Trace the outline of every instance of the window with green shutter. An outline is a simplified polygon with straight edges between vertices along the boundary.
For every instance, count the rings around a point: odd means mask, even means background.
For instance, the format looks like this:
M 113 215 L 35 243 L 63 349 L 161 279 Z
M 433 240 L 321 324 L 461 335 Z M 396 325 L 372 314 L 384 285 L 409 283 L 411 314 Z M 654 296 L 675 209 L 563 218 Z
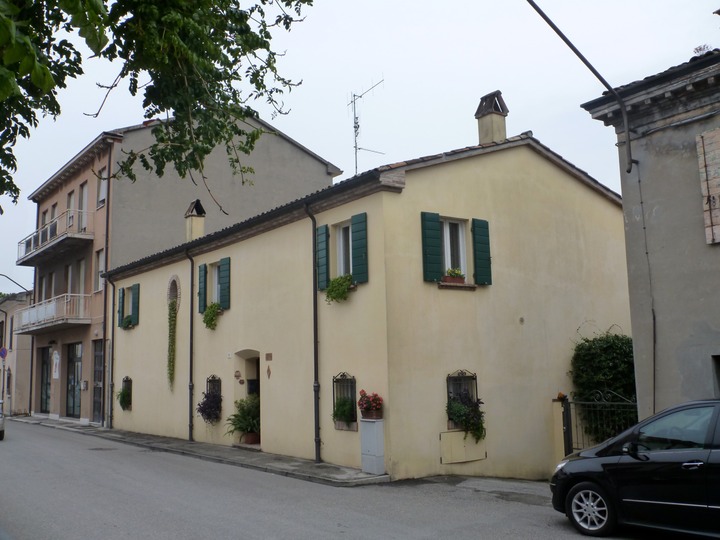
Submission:
M 123 288 L 119 288 L 118 293 L 118 309 L 117 313 L 118 321 L 118 326 L 126 329 L 139 325 L 139 310 L 140 284 L 134 284 L 129 287 Z
M 424 281 L 434 282 L 439 281 L 444 273 L 443 262 L 442 228 L 439 213 L 421 212 L 421 219 L 422 247 L 423 277 Z
M 124 311 L 124 298 L 125 290 L 122 288 L 118 288 L 118 300 L 117 323 L 117 327 L 123 327 Z
M 491 262 L 489 232 L 489 225 L 486 220 L 476 219 L 472 219 L 472 225 L 473 247 L 474 275 L 474 282 L 478 285 L 488 285 L 492 284 Z
M 316 255 L 317 277 L 317 286 L 319 290 L 326 290 L 330 279 L 329 274 L 330 267 L 329 258 L 329 229 L 328 225 L 323 225 L 316 228 Z
M 351 255 L 351 271 L 354 283 L 367 283 L 369 279 L 368 254 L 367 221 L 367 213 L 363 213 L 352 216 L 350 225 Z
M 207 308 L 207 264 L 201 264 L 198 268 L 198 309 L 199 313 L 204 313 Z
M 218 289 L 217 296 L 217 300 L 222 309 L 226 310 L 230 308 L 230 262 L 230 258 L 223 258 L 218 262 L 217 275 L 217 285 Z

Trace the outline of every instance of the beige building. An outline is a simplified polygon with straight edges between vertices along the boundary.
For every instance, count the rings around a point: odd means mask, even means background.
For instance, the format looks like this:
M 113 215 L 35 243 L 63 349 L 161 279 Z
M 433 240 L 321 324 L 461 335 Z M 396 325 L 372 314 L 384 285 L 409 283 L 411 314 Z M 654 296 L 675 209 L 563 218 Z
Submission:
M 28 306 L 32 300 L 32 291 L 4 295 L 0 300 L 0 350 L 5 349 L 5 357 L 1 361 L 2 370 L 0 396 L 3 401 L 3 413 L 7 416 L 29 414 L 30 408 L 30 374 L 32 362 L 32 340 L 30 336 L 16 334 L 15 323 L 18 311 Z
M 249 186 L 233 175 L 224 151 L 218 150 L 208 158 L 206 170 L 207 182 L 215 198 L 224 205 L 223 210 L 213 204 L 203 183 L 196 185 L 189 179 L 181 179 L 171 167 L 162 178 L 152 176 L 138 166 L 136 183 L 115 176 L 118 164 L 128 150 L 144 148 L 150 143 L 152 123 L 102 133 L 29 196 L 37 205 L 37 228 L 19 242 L 17 264 L 35 267 L 35 297 L 31 306 L 17 313 L 15 327 L 17 334 L 34 336 L 34 368 L 31 375 L 31 413 L 78 419 L 82 423 L 105 421 L 108 394 L 105 314 L 113 298 L 108 298 L 103 275 L 106 269 L 184 242 L 184 214 L 190 201 L 204 199 L 207 231 L 219 230 L 234 222 L 329 186 L 339 169 L 259 119 L 256 124 L 266 132 L 244 164 L 254 169 Z
M 226 435 L 225 418 L 234 412 L 233 401 L 254 392 L 260 394 L 262 451 L 385 471 L 395 479 L 444 474 L 486 475 L 536 479 L 548 477 L 556 461 L 559 435 L 552 402 L 559 392 L 570 393 L 569 364 L 580 327 L 601 332 L 615 325 L 630 333 L 621 202 L 619 196 L 561 158 L 528 133 L 505 137 L 505 106 L 498 91 L 483 98 L 477 114 L 481 144 L 375 169 L 230 227 L 111 270 L 114 320 L 112 327 L 114 389 L 132 388 L 131 407 L 123 410 L 113 402 L 112 420 L 115 428 L 228 445 L 238 442 L 237 436 Z M 446 411 L 447 396 L 460 386 L 483 401 L 487 435 L 479 444 L 449 423 Z M 385 400 L 383 421 L 333 422 L 333 403 L 347 391 L 356 400 L 361 389 L 379 393 Z M 208 389 L 219 389 L 223 397 L 221 422 L 206 424 L 195 409 Z M 354 285 L 346 301 L 326 303 L 324 291 L 329 279 L 352 273 Z M 213 300 L 223 306 L 214 331 L 204 326 L 202 314 Z M 447 268 L 461 268 L 465 283 L 445 284 L 443 276 Z M 168 307 L 175 301 L 177 316 Z

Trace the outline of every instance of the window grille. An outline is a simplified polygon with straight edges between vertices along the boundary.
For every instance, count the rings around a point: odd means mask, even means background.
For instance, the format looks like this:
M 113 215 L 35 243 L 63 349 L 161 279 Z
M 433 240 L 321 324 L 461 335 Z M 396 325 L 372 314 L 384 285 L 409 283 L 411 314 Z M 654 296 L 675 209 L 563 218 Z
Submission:
M 131 409 L 132 405 L 132 379 L 126 375 L 122 380 L 122 383 L 121 387 L 123 394 L 127 393 L 127 395 L 125 407 L 120 406 L 126 410 Z
M 210 375 L 206 380 L 206 393 L 215 393 L 219 395 L 223 394 L 221 393 L 221 379 L 215 375 Z
M 333 377 L 333 403 L 334 409 L 340 399 L 348 399 L 353 403 L 352 414 L 352 420 L 353 422 L 357 421 L 357 410 L 355 406 L 356 396 L 356 381 L 355 377 L 345 372 L 343 372 Z
M 477 378 L 476 374 L 463 370 L 458 370 L 447 376 L 447 395 L 448 401 L 452 399 L 457 399 L 468 398 L 473 401 L 477 401 Z

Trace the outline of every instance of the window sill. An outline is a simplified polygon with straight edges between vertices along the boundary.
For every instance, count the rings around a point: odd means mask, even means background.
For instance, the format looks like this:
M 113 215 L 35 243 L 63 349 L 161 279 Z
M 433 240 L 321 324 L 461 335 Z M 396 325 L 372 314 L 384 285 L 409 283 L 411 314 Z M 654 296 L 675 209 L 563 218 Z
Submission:
M 472 291 L 478 288 L 478 286 L 474 284 L 470 283 L 456 283 L 442 282 L 442 281 L 437 284 L 439 289 L 446 289 L 465 290 Z
M 341 431 L 349 431 L 358 432 L 358 422 L 352 422 L 349 424 L 343 421 L 334 421 L 335 429 Z

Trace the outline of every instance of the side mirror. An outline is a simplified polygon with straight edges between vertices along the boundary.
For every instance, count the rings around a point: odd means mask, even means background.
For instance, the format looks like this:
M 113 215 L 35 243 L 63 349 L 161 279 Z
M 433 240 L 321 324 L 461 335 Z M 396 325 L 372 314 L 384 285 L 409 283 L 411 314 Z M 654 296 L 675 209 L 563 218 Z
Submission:
M 642 455 L 638 452 L 641 445 L 639 445 L 635 442 L 626 442 L 622 447 L 622 451 L 623 455 L 627 455 L 635 459 L 642 461 L 648 461 L 650 458 L 646 455 Z

